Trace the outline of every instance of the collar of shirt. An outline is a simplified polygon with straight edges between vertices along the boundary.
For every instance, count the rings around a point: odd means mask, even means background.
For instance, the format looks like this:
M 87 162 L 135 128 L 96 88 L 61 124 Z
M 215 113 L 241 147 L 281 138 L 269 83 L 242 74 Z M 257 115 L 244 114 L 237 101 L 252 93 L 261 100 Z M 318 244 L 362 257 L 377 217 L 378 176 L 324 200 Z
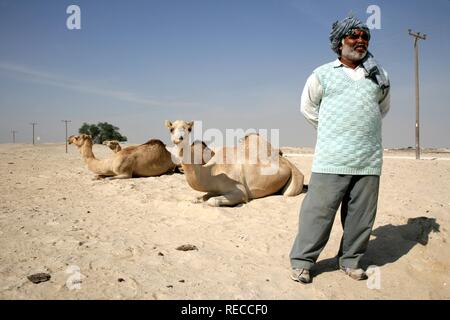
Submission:
M 333 60 L 333 66 L 336 68 L 341 67 L 353 69 L 348 66 L 344 64 L 338 59 L 337 58 L 334 62 Z M 356 70 L 363 67 L 362 66 L 361 64 L 359 65 L 354 69 L 352 70 Z
M 344 64 L 338 59 L 336 59 L 333 63 L 333 67 L 338 68 L 338 67 L 342 67 L 346 74 L 350 76 L 353 80 L 359 80 L 365 78 L 368 74 L 366 70 L 360 65 L 353 69 Z

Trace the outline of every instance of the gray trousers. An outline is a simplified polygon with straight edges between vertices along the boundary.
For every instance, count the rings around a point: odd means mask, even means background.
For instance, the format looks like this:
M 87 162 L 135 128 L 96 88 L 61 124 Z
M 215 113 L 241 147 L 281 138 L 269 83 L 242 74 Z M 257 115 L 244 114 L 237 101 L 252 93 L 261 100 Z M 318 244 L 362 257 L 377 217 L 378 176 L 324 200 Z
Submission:
M 358 268 L 360 260 L 366 251 L 376 214 L 379 188 L 379 176 L 367 175 L 345 175 L 312 173 L 307 193 L 300 210 L 299 221 L 299 229 L 290 254 L 291 267 L 309 269 L 314 265 L 329 238 L 337 210 L 341 203 L 341 222 L 344 230 L 338 255 L 340 267 Z

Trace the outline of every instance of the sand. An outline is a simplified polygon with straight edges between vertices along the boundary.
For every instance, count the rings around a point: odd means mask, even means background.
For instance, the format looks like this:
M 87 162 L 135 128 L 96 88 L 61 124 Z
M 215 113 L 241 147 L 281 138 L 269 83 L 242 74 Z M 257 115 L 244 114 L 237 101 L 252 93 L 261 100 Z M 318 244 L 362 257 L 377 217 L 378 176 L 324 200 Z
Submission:
M 26 145 L 22 144 L 2 144 L 0 148 L 0 166 L 2 177 L 0 188 L 0 299 L 9 299 L 450 299 L 450 293 L 450 154 L 443 152 L 422 154 L 427 160 L 414 160 L 414 150 L 385 151 L 378 213 L 370 243 L 362 265 L 372 271 L 368 281 L 354 281 L 336 269 L 335 257 L 342 232 L 338 213 L 330 239 L 315 269 L 313 283 L 305 286 L 289 280 L 289 253 L 298 225 L 298 210 L 306 194 L 288 198 L 278 195 L 255 200 L 233 208 L 214 208 L 190 202 L 202 193 L 190 189 L 182 174 L 108 181 L 94 180 L 75 147 L 70 146 L 67 155 L 63 144 Z M 312 158 L 310 149 L 284 148 L 287 157 L 305 174 L 305 183 L 309 182 Z M 48 273 L 51 280 L 35 284 L 26 277 L 38 273 Z M 112 153 L 105 145 L 94 145 L 94 152 L 101 159 Z M 193 245 L 196 249 L 188 251 L 176 250 L 181 245 Z

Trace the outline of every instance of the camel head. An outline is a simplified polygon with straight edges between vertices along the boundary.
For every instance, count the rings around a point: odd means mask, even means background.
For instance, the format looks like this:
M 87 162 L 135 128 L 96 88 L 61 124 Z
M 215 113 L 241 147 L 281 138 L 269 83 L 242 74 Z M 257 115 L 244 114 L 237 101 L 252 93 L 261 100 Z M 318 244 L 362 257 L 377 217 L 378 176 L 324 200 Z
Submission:
M 85 144 L 86 142 L 90 142 L 92 145 L 92 139 L 90 135 L 85 134 L 81 134 L 79 135 L 73 135 L 68 138 L 68 140 L 69 144 L 73 144 L 77 146 L 79 148 Z
M 191 144 L 190 149 L 191 152 L 189 162 L 195 164 L 200 164 L 205 165 L 214 155 L 214 153 L 203 141 L 197 140 Z
M 105 140 L 103 143 L 103 145 L 105 145 L 110 148 L 110 149 L 114 151 L 117 150 L 118 147 L 120 147 L 120 145 L 119 141 L 115 140 Z
M 176 145 L 188 143 L 189 139 L 189 135 L 195 122 L 191 121 L 177 120 L 173 122 L 166 120 L 165 125 L 170 131 L 171 137 L 171 141 Z

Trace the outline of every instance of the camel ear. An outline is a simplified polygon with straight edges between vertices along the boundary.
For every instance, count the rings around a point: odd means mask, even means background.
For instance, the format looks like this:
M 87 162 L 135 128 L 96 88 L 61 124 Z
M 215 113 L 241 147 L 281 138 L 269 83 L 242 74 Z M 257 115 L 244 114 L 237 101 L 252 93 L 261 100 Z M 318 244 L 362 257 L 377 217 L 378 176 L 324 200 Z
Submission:
M 92 139 L 91 135 L 85 134 L 81 134 L 80 137 L 84 139 Z
M 168 121 L 170 120 L 165 120 L 165 126 L 170 129 L 172 126 L 172 122 Z
M 193 126 L 194 124 L 194 121 L 189 121 L 188 120 L 187 125 L 190 130 Z

